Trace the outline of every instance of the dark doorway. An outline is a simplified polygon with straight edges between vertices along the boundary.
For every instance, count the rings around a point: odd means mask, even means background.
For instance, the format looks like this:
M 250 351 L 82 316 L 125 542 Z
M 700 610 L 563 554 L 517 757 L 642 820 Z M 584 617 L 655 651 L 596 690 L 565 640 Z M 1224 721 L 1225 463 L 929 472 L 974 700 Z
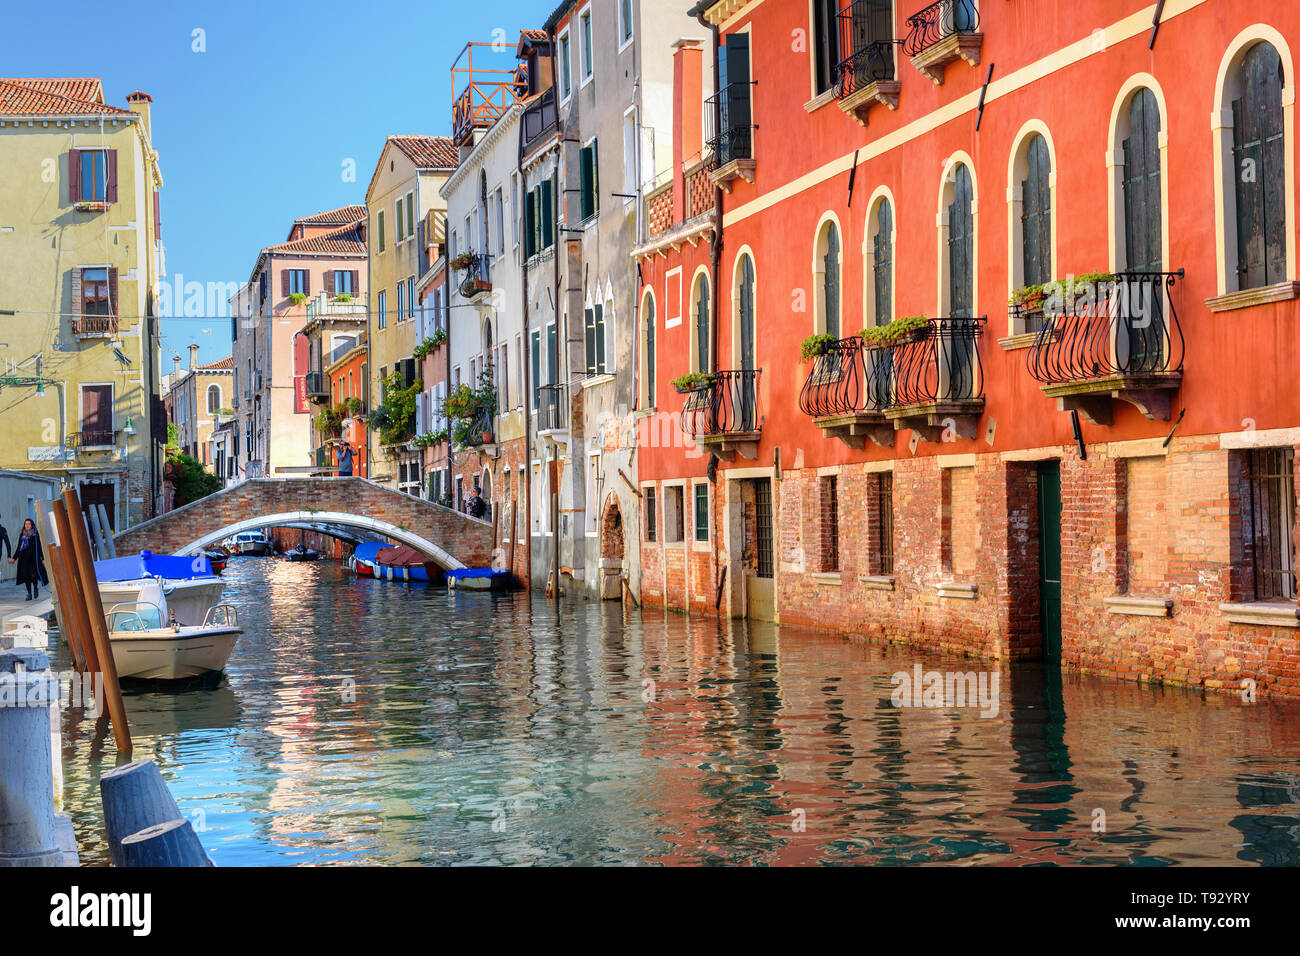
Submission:
M 82 483 L 78 489 L 83 511 L 88 512 L 92 507 L 103 505 L 109 521 L 110 531 L 116 526 L 115 503 L 115 484 L 110 483 Z
M 1037 468 L 1038 535 L 1040 619 L 1043 659 L 1047 661 L 1059 663 L 1061 659 L 1061 493 L 1059 461 L 1041 462 Z

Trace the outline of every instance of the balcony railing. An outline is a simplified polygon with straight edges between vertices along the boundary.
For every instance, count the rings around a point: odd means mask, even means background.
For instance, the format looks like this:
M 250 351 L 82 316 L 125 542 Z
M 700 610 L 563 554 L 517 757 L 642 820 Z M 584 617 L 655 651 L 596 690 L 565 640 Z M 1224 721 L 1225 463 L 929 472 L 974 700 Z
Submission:
M 722 370 L 714 374 L 712 383 L 687 394 L 682 413 L 682 428 L 686 434 L 698 440 L 731 436 L 755 436 L 761 427 L 757 406 L 759 370 Z
M 551 88 L 540 94 L 523 112 L 520 120 L 525 151 L 538 138 L 556 127 L 557 123 L 557 115 L 554 89 Z
M 466 298 L 473 298 L 478 295 L 491 291 L 492 287 L 489 275 L 488 262 L 486 256 L 476 253 L 472 253 L 467 265 L 461 270 L 463 274 L 459 287 L 460 294 Z
M 305 376 L 305 390 L 309 399 L 314 400 L 322 398 L 327 401 L 330 397 L 330 383 L 322 371 L 309 371 Z
M 860 335 L 853 335 L 836 341 L 828 352 L 815 358 L 812 370 L 800 394 L 800 409 L 814 418 L 826 418 L 870 412 L 881 412 L 892 404 L 894 394 L 892 352 L 888 349 L 867 349 Z
M 1042 325 L 1028 354 L 1029 374 L 1046 386 L 1123 376 L 1134 376 L 1183 371 L 1184 340 L 1170 293 L 1184 271 L 1172 272 L 1130 272 L 1116 274 L 1114 281 L 1076 282 L 1045 302 Z
M 889 346 L 894 392 L 890 407 L 896 410 L 914 406 L 983 401 L 982 367 L 977 344 L 987 319 L 983 317 L 947 317 L 930 320 L 927 328 L 911 338 Z
M 976 0 L 938 0 L 907 18 L 908 32 L 903 44 L 904 52 L 910 57 L 915 57 L 952 35 L 975 33 L 978 29 L 980 20 Z
M 563 384 L 551 384 L 538 387 L 537 433 L 567 430 L 568 426 L 568 399 L 567 386 Z
M 315 467 L 319 469 L 322 468 L 333 468 L 333 462 L 330 447 L 323 445 L 315 448 Z
M 710 156 L 710 166 L 715 169 L 722 167 L 736 160 L 750 160 L 754 159 L 753 146 L 753 133 L 756 127 L 746 122 L 741 122 L 742 117 L 736 116 L 732 104 L 742 100 L 748 104 L 750 93 L 750 83 L 733 83 L 724 87 L 705 102 L 704 120 L 706 125 L 706 142 Z
M 894 79 L 894 47 L 896 43 L 891 34 L 883 37 L 873 30 L 880 5 L 878 0 L 854 0 L 837 13 L 839 48 L 845 55 L 836 67 L 840 97 L 845 97 L 873 83 L 886 82 Z
M 497 49 L 494 43 L 468 42 L 454 62 L 451 72 L 453 99 L 453 139 L 459 145 L 466 142 L 474 130 L 489 127 L 507 111 L 525 90 L 525 86 L 514 69 L 476 67 L 473 62 L 475 51 L 485 52 L 484 47 Z
M 108 448 L 114 446 L 116 432 L 112 430 L 84 430 L 71 433 L 66 438 L 65 444 L 68 449 L 83 450 L 94 448 Z
M 73 318 L 72 327 L 74 335 L 81 336 L 107 336 L 116 335 L 119 329 L 117 316 L 111 315 L 81 315 Z

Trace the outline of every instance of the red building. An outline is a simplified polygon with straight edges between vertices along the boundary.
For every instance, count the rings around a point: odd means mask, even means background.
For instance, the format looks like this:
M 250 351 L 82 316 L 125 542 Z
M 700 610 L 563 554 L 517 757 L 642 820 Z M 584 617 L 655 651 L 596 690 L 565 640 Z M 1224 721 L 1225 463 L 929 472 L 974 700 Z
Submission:
M 1153 26 L 1154 6 L 1118 0 L 944 0 L 916 10 L 885 1 L 705 0 L 693 11 L 717 33 L 701 48 L 677 44 L 675 179 L 646 198 L 649 235 L 636 252 L 641 275 L 641 391 L 650 408 L 640 443 L 642 601 L 724 615 L 762 617 L 1003 658 L 1058 657 L 1066 667 L 1127 677 L 1300 695 L 1293 456 L 1300 439 L 1300 406 L 1286 371 L 1297 347 L 1293 46 L 1300 42 L 1300 9 L 1289 3 L 1167 2 Z

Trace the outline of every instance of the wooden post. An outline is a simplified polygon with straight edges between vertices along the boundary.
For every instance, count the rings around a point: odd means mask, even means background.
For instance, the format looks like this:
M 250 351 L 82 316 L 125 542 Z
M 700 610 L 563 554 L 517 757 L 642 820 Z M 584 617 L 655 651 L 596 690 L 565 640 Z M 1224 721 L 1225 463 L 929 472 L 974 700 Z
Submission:
M 95 560 L 102 560 L 108 557 L 104 547 L 101 527 L 96 509 L 92 507 L 86 513 L 89 536 L 91 541 L 92 551 Z
M 100 777 L 100 790 L 106 840 L 113 865 L 122 866 L 121 843 L 129 836 L 146 828 L 181 817 L 181 813 L 155 761 L 144 759 L 116 767 Z
M 59 547 L 56 543 L 57 533 L 51 513 L 40 507 L 36 511 L 36 524 L 46 559 L 57 622 L 61 634 L 68 645 L 75 669 L 82 674 L 86 669 L 86 659 L 80 632 L 74 632 L 74 616 L 65 605 L 72 588 L 68 580 Z
M 70 618 L 73 630 L 81 646 L 86 669 L 90 673 L 102 673 L 85 602 L 82 598 L 79 571 L 71 541 L 71 532 L 64 500 L 56 499 L 53 504 L 54 521 L 59 541 L 57 548 L 64 571 L 64 577 L 67 584 L 66 599 L 63 592 L 59 596 L 66 618 Z
M 98 512 L 101 526 L 104 536 L 107 557 L 114 559 L 118 557 L 117 553 L 112 529 L 108 520 L 106 509 L 102 503 L 95 506 Z
M 507 552 L 507 563 L 509 572 L 512 578 L 515 574 L 514 563 L 515 563 L 516 533 L 516 522 L 518 507 L 517 499 L 511 503 L 510 514 L 511 518 Z
M 103 685 L 119 754 L 129 754 L 132 750 L 132 744 L 99 590 L 83 522 L 70 519 L 72 545 L 75 553 L 83 600 L 87 614 L 100 669 L 103 675 Z M 80 516 L 82 512 L 78 494 L 74 488 L 64 492 L 65 507 L 72 514 Z

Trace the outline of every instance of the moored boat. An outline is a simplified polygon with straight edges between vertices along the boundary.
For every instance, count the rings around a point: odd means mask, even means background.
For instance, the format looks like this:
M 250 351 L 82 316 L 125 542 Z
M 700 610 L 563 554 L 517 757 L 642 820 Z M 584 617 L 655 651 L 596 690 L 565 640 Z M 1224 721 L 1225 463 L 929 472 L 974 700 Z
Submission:
M 346 567 L 361 577 L 375 577 L 375 558 L 379 551 L 393 546 L 386 542 L 363 542 L 356 547 L 345 563 Z
M 314 561 L 321 558 L 321 553 L 312 549 L 309 549 L 301 544 L 283 554 L 290 561 Z
M 105 608 L 141 600 L 140 593 L 151 583 L 159 581 L 169 610 L 181 625 L 198 625 L 204 620 L 209 609 L 220 602 L 225 584 L 213 571 L 211 561 L 204 555 L 195 556 L 161 555 L 145 551 L 138 554 L 94 562 L 102 604 Z
M 382 547 L 376 554 L 374 560 L 375 577 L 391 581 L 414 582 L 428 582 L 438 580 L 442 570 L 420 552 L 405 545 Z
M 484 568 L 464 568 L 446 571 L 448 588 L 463 590 L 483 590 L 500 591 L 507 590 L 509 585 L 509 573 L 506 569 Z
M 199 625 L 181 625 L 173 614 L 162 584 L 157 580 L 151 580 L 141 589 L 137 600 L 108 606 L 105 615 L 115 666 L 119 677 L 147 680 L 172 680 L 196 677 L 224 670 L 240 633 L 235 609 L 226 603 L 210 607 Z

